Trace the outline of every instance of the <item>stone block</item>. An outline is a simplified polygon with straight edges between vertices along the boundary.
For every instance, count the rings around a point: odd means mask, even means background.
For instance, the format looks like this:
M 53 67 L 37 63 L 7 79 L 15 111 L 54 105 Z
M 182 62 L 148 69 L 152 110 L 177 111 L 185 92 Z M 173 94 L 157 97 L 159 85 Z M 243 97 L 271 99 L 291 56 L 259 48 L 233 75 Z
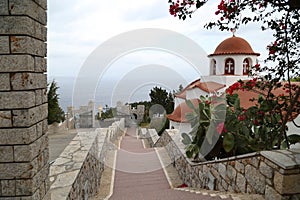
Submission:
M 46 57 L 47 50 L 46 47 L 46 43 L 40 40 L 38 40 L 34 38 L 26 36 L 10 36 L 10 38 L 11 52 L 15 54 L 27 54 L 39 56 L 44 57 Z
M 20 179 L 24 178 L 24 179 L 28 178 L 32 178 L 34 174 L 33 171 L 33 165 L 30 163 L 0 163 L 0 171 L 1 171 L 0 175 L 0 179 Z
M 9 14 L 8 7 L 8 1 L 6 0 L 0 0 L 0 15 L 8 15 Z
M 17 72 L 28 71 L 26 72 L 34 71 L 34 59 L 32 56 L 28 55 L 0 55 L 0 72 Z
M 252 158 L 251 159 L 251 163 L 254 167 L 258 168 L 259 164 L 259 159 L 260 161 L 259 157 L 254 157 Z
M 276 171 L 274 175 L 274 186 L 276 190 L 279 194 L 295 194 L 299 193 L 300 189 L 300 174 L 288 175 L 283 175 Z
M 42 94 L 42 102 L 44 103 L 48 103 L 47 89 L 46 88 L 41 90 L 43 91 Z
M 47 78 L 45 74 L 37 73 L 16 73 L 11 76 L 11 84 L 12 90 L 22 90 L 39 89 L 43 89 L 47 87 Z
M 0 162 L 12 162 L 13 160 L 13 147 L 11 146 L 0 146 Z
M 235 182 L 236 174 L 237 174 L 235 168 L 230 165 L 228 165 L 227 168 L 227 176 L 231 182 Z
M 21 0 L 23 1 L 15 0 L 10 0 L 9 2 L 9 6 L 11 15 L 26 15 L 34 19 L 44 25 L 46 25 L 47 18 L 46 15 L 46 11 L 32 0 Z
M 34 0 L 36 3 L 46 10 L 47 8 L 47 0 Z
M 12 118 L 11 111 L 0 111 L 0 128 L 7 127 L 11 127 L 12 125 L 12 120 L 11 120 Z
M 35 105 L 38 105 L 43 104 L 43 90 L 42 89 L 40 90 L 35 90 Z
M 273 168 L 272 168 L 264 163 L 265 162 L 260 162 L 260 164 L 259 169 L 262 174 L 268 178 L 272 178 L 273 176 Z
M 210 191 L 211 190 L 215 190 L 216 186 L 216 179 L 212 173 L 210 172 L 208 172 L 208 185 L 207 185 Z
M 20 127 L 29 127 L 47 118 L 48 112 L 48 106 L 47 104 L 43 104 L 41 105 L 33 108 L 21 110 L 13 110 L 13 126 Z
M 243 174 L 244 174 L 245 168 L 243 163 L 236 161 L 235 165 L 235 169 L 239 172 Z
M 247 165 L 245 168 L 245 177 L 247 181 L 252 187 L 258 194 L 264 194 L 265 190 L 265 177 L 254 167 L 250 165 Z
M 220 163 L 219 162 L 218 171 L 221 176 L 221 177 L 225 179 L 226 177 L 226 166 L 224 164 Z
M 236 185 L 240 192 L 245 193 L 246 191 L 246 180 L 244 176 L 242 174 L 238 173 L 237 172 Z
M 265 199 L 268 200 L 281 200 L 282 198 L 282 196 L 271 187 L 267 185 L 266 188 L 265 195 Z
M 33 180 L 31 179 L 25 179 L 23 180 L 16 180 L 16 195 L 21 196 L 31 196 L 36 188 L 33 188 Z
M 43 41 L 46 41 L 47 35 L 47 31 L 46 27 L 27 16 L 0 16 L 0 25 L 1 23 L 0 30 L 0 35 L 24 35 L 33 36 Z
M 7 36 L 0 36 L 0 53 L 2 54 L 6 54 L 10 53 L 9 44 L 9 37 Z M 0 13 L 1 11 L 1 0 L 0 2 Z
M 0 181 L 1 183 L 2 196 L 15 196 L 16 194 L 16 181 L 14 180 L 2 180 Z
M 23 92 L 0 92 L 0 108 L 5 109 L 20 109 L 29 108 L 35 106 L 35 93 L 33 92 L 25 91 Z
M 40 154 L 42 155 L 42 153 L 44 150 L 44 149 L 48 147 L 48 140 L 46 135 L 43 136 L 29 145 L 22 145 L 14 146 L 14 161 L 17 162 L 29 162 L 31 161 Z M 42 160 L 43 164 L 41 165 L 44 165 L 44 163 Z M 41 158 L 40 158 L 41 160 L 43 159 Z
M 8 73 L 1 73 L 0 76 L 0 91 L 9 91 L 10 89 L 10 77 Z
M 288 150 L 284 150 L 268 151 L 262 151 L 261 154 L 266 158 L 277 165 L 286 170 L 288 169 L 292 169 L 299 168 L 300 160 L 300 150 L 298 149 L 292 149 Z
M 47 59 L 46 59 L 42 57 L 35 57 L 35 72 L 46 72 L 47 70 Z
M 0 145 L 6 145 L 25 144 L 29 144 L 36 140 L 37 138 L 36 132 L 36 128 L 37 127 L 33 126 L 29 128 L 23 128 L 5 129 L 0 129 Z

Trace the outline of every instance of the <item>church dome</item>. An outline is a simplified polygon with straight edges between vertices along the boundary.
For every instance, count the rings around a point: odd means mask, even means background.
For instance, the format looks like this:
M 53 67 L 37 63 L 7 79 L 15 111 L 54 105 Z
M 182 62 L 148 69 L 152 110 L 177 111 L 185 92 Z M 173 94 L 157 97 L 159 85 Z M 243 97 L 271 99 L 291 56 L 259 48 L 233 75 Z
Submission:
M 240 55 L 255 55 L 259 56 L 261 54 L 253 52 L 252 48 L 248 42 L 244 39 L 239 37 L 234 36 L 229 38 L 228 38 L 223 41 L 218 45 L 213 54 L 211 54 L 208 56 L 223 55 L 231 54 Z

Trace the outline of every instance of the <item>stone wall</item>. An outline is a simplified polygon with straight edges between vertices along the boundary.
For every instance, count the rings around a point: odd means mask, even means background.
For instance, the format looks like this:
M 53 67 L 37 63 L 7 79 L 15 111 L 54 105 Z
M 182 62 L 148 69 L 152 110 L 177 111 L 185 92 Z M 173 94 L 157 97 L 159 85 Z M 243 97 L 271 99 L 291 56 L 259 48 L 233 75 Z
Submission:
M 55 200 L 87 199 L 97 193 L 100 187 L 101 176 L 104 169 L 106 152 L 107 148 L 114 148 L 113 143 L 116 140 L 124 133 L 124 118 L 117 122 L 108 128 L 104 128 L 96 129 L 96 131 L 78 133 L 75 137 L 50 167 L 50 174 L 51 188 L 44 200 Z
M 47 0 L 0 0 L 0 199 L 42 199 L 49 187 L 48 175 L 49 169 L 48 159 L 49 155 L 47 132 L 47 79 L 45 73 L 47 69 L 46 60 L 46 43 L 47 37 L 46 24 L 47 16 L 46 18 Z
M 69 118 L 71 119 L 67 119 L 63 122 L 59 123 L 55 122 L 50 125 L 48 125 L 48 132 L 49 134 L 54 133 L 55 133 L 68 130 L 73 129 L 75 129 L 75 125 L 74 118 Z
M 175 130 L 166 130 L 154 145 L 156 146 L 165 146 L 173 164 L 178 171 L 182 179 L 189 187 L 232 192 L 237 193 L 241 193 L 260 194 L 265 196 L 265 199 L 275 200 L 280 199 L 300 199 L 300 150 L 290 150 L 264 151 L 257 153 L 253 153 L 235 157 L 199 163 L 190 162 L 192 161 L 185 156 L 184 146 L 181 142 L 180 134 Z

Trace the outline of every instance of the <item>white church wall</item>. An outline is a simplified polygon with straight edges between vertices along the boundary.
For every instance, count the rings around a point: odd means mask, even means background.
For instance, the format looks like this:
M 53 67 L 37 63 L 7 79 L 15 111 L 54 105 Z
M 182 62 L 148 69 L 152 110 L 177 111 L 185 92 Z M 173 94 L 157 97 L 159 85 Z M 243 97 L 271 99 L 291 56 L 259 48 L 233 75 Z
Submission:
M 251 59 L 250 60 L 250 68 L 251 66 L 256 64 L 257 56 L 255 55 L 217 55 L 211 57 L 210 60 L 215 59 L 216 61 L 216 75 L 224 75 L 225 71 L 224 70 L 225 61 L 227 58 L 231 58 L 234 60 L 235 66 L 235 70 L 234 74 L 242 76 L 243 74 L 243 62 L 245 58 Z M 210 70 L 210 74 L 212 75 L 212 70 Z M 211 62 L 212 64 L 212 61 Z
M 288 128 L 287 135 L 296 134 L 300 135 L 300 131 L 299 128 L 296 127 L 293 123 L 294 122 L 288 122 L 287 124 Z M 298 115 L 298 117 L 294 120 L 297 125 L 300 125 L 300 115 Z M 291 145 L 291 148 L 295 148 L 300 149 L 300 143 L 295 144 L 297 145 Z
M 196 88 L 186 91 L 186 99 L 194 99 L 198 98 L 198 100 L 201 95 L 204 96 L 208 95 L 208 93 L 198 88 Z
M 192 130 L 191 125 L 190 123 L 182 123 L 171 121 L 170 122 L 170 127 L 171 129 L 175 129 L 179 130 L 179 134 L 184 133 L 188 133 Z

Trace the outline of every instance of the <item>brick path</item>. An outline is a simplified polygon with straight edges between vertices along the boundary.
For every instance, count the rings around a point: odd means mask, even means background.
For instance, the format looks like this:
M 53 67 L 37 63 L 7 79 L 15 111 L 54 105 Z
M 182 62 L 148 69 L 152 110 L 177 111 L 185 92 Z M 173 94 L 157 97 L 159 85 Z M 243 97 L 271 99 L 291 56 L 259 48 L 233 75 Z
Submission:
M 113 193 L 110 200 L 170 200 L 168 199 L 176 200 L 183 199 L 181 200 L 200 199 L 204 200 L 209 199 L 222 199 L 218 196 L 214 197 L 171 189 L 160 163 L 160 162 L 154 149 L 144 149 L 141 140 L 136 138 L 136 131 L 135 127 L 130 127 L 121 141 L 120 150 L 118 150 Z

